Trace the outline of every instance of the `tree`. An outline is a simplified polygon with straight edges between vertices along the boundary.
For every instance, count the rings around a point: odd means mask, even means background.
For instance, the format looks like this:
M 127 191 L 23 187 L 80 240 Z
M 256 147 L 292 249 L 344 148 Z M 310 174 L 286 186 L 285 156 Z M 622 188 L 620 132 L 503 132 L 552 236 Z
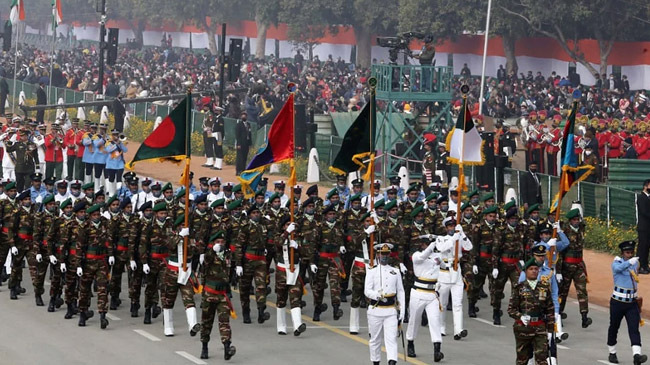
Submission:
M 265 56 L 266 37 L 267 31 L 271 24 L 277 26 L 280 12 L 280 0 L 251 0 L 255 11 L 254 17 L 257 28 L 256 48 L 255 55 L 256 59 L 263 59 Z

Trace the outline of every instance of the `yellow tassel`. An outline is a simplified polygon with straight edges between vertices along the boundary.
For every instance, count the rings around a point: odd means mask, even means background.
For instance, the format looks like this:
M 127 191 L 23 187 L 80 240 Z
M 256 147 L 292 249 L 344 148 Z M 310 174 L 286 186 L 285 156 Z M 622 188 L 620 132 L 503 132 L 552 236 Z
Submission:
M 641 319 L 640 322 L 640 326 L 644 326 L 645 322 L 644 319 Z
M 237 319 L 237 315 L 235 311 L 233 310 L 231 310 L 230 313 L 231 318 L 236 320 Z
M 589 277 L 587 275 L 586 278 L 586 283 L 590 283 Z
M 554 323 L 554 332 L 557 332 L 557 323 Z
M 304 285 L 302 289 L 303 295 L 307 295 L 308 293 L 308 292 L 305 286 Z

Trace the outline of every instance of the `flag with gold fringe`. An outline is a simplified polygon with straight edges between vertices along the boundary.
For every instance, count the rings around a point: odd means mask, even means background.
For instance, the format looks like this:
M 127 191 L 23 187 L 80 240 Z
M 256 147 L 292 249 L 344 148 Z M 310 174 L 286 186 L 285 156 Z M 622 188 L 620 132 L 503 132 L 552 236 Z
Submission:
M 455 127 L 448 135 L 446 141 L 446 147 L 449 153 L 448 160 L 454 164 L 475 165 L 482 165 L 486 162 L 483 152 L 483 146 L 484 142 L 481 137 L 472 119 L 471 113 L 468 107 L 466 98 L 464 98 L 462 108 L 457 119 Z

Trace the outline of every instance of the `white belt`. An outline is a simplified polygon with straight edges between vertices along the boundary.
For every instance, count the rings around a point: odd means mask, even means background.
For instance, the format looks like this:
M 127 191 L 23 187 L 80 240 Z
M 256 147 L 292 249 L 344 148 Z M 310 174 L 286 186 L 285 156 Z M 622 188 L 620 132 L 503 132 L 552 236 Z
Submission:
M 171 266 L 176 267 L 180 267 L 180 263 L 175 262 L 171 261 L 167 261 L 166 263 Z
M 277 266 L 285 269 L 289 269 L 289 265 L 282 263 L 276 263 Z
M 436 283 L 431 283 L 427 284 L 418 282 L 414 282 L 414 287 L 416 288 L 435 291 Z
M 615 291 L 613 291 L 613 296 L 618 298 L 625 299 L 630 299 L 637 298 L 637 292 L 631 293 L 626 294 Z

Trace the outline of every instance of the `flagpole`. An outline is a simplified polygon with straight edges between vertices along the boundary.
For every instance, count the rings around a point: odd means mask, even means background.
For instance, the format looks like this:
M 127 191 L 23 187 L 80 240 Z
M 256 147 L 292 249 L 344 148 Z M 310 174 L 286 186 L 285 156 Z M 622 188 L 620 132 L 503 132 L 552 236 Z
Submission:
M 11 33 L 15 33 L 15 43 L 14 52 L 15 50 L 14 72 L 13 89 L 13 93 L 12 114 L 15 114 L 16 97 L 17 77 L 17 56 L 19 31 L 18 27 L 15 27 L 16 31 Z M 13 30 L 14 26 L 19 23 L 17 22 L 16 24 L 12 23 L 12 32 Z
M 457 224 L 460 224 L 461 216 L 461 194 L 465 187 L 464 168 L 463 164 L 464 162 L 464 151 L 465 133 L 467 121 L 467 93 L 469 92 L 469 88 L 466 84 L 461 89 L 463 101 L 463 108 L 461 112 L 463 113 L 463 133 L 461 141 L 461 148 L 459 164 L 459 181 L 457 189 L 458 195 L 457 209 L 456 216 L 456 220 Z M 459 254 L 458 252 L 459 240 L 455 240 L 454 251 L 453 269 L 456 271 L 458 270 Z
M 57 26 L 56 21 L 56 0 L 53 2 L 53 6 L 52 29 L 53 35 L 51 50 L 50 62 L 49 83 L 48 93 L 47 95 L 49 104 L 50 100 L 52 86 L 52 75 L 53 71 L 54 57 L 56 42 L 56 30 Z
M 189 229 L 189 196 L 190 180 L 189 176 L 191 163 L 190 148 L 191 133 L 190 130 L 191 108 L 191 101 L 192 85 L 190 83 L 187 89 L 186 104 L 185 133 L 186 140 L 185 141 L 185 168 L 184 173 L 185 195 L 184 218 L 184 227 Z M 183 236 L 183 271 L 187 271 L 187 260 L 188 236 Z
M 374 169 L 374 146 L 373 115 L 373 111 L 375 107 L 375 97 L 377 80 L 372 76 L 368 81 L 370 88 L 370 111 L 369 115 L 370 129 L 370 140 L 371 152 L 369 165 L 370 173 L 370 212 L 374 211 L 374 199 L 375 195 L 374 184 L 374 178 L 375 174 Z M 374 267 L 374 241 L 375 239 L 374 232 L 370 234 L 369 256 L 370 260 L 370 267 Z
M 295 175 L 295 111 L 294 90 L 295 84 L 289 82 L 288 88 L 290 92 L 290 96 L 292 105 L 292 111 L 291 115 L 292 125 L 292 132 L 293 139 L 294 151 L 292 151 L 292 157 L 290 161 L 290 174 L 289 183 L 293 185 L 290 186 L 290 223 L 293 224 L 295 219 L 294 209 L 295 207 L 295 197 L 294 193 Z M 294 258 L 295 253 L 293 248 L 289 246 L 290 262 L 290 272 L 292 273 L 295 271 Z M 294 232 L 290 232 L 290 240 L 294 240 Z
M 486 28 L 484 36 L 484 45 L 482 65 L 482 69 L 480 87 L 479 106 L 479 110 L 478 114 L 482 116 L 482 108 L 484 96 L 485 76 L 486 63 L 488 44 L 489 34 L 490 18 L 491 12 L 492 0 L 488 0 L 488 6 L 486 20 Z

